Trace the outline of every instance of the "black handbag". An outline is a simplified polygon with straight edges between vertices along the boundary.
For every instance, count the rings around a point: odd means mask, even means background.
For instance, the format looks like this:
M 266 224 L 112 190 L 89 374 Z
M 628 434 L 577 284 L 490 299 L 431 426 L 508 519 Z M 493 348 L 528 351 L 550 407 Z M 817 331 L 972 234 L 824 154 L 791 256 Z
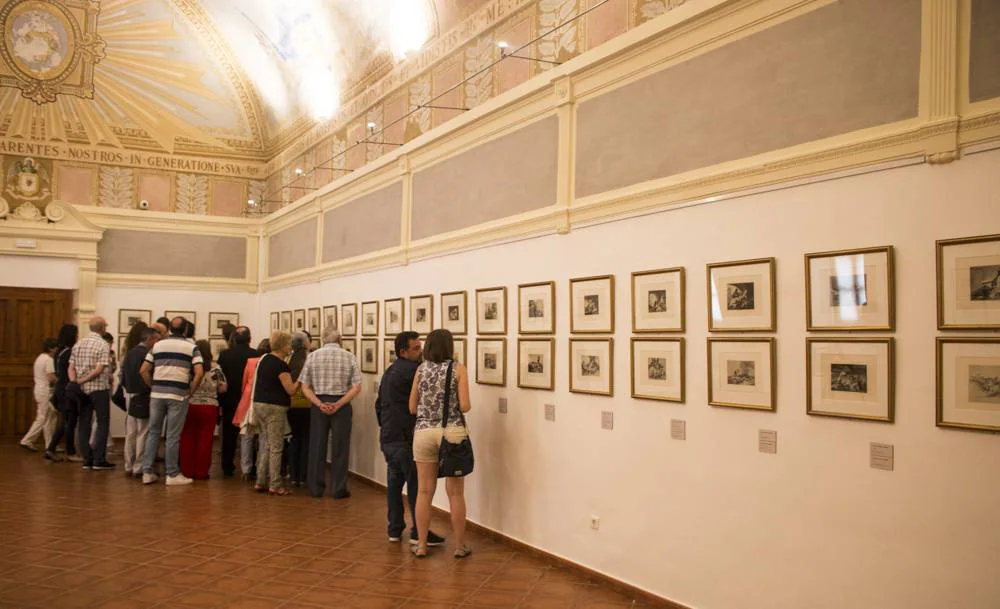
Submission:
M 126 407 L 127 403 L 125 397 L 124 386 L 120 383 L 115 391 L 111 397 L 111 403 L 123 411 L 128 412 Z
M 442 417 L 442 425 L 443 433 L 439 450 L 438 465 L 438 477 L 464 477 L 473 472 L 475 460 L 472 444 L 468 435 L 459 443 L 452 443 L 447 440 L 446 434 L 447 422 L 449 417 L 451 384 L 454 363 L 452 360 L 449 365 L 446 377 L 444 397 L 444 405 Z M 464 415 L 459 407 L 459 416 L 462 423 L 467 429 L 465 422 Z

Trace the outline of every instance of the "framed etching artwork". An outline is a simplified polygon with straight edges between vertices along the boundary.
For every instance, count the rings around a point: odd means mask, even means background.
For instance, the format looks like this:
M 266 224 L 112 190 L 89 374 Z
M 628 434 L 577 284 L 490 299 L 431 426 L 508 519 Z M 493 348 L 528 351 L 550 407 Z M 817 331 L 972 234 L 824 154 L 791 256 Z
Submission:
M 518 339 L 518 355 L 517 359 L 518 373 L 518 387 L 529 389 L 554 390 L 555 382 L 554 364 L 555 350 L 555 339 L 549 338 L 531 338 L 529 339 Z
M 116 355 L 119 362 L 121 361 L 126 353 L 126 343 L 128 336 L 127 334 L 122 334 L 118 336 L 117 347 Z
M 410 307 L 410 329 L 422 335 L 428 334 L 434 329 L 433 320 L 433 308 L 434 300 L 433 295 L 412 296 L 409 301 Z
M 306 313 L 305 309 L 298 309 L 293 311 L 293 323 L 292 332 L 305 331 L 306 329 Z
M 454 338 L 454 348 L 453 357 L 454 361 L 467 365 L 467 357 L 466 338 Z
M 518 331 L 522 334 L 555 334 L 555 283 L 551 281 L 538 283 L 524 284 L 518 286 L 519 315 L 518 320 Z
M 571 333 L 614 333 L 615 317 L 614 278 L 613 274 L 593 277 L 570 279 L 570 297 L 571 305 L 570 329 Z
M 486 335 L 497 334 L 506 334 L 507 328 L 507 287 L 476 289 L 477 329 L 477 333 Z
M 404 302 L 402 298 L 385 300 L 383 305 L 385 329 L 385 336 L 389 337 L 393 337 L 403 331 L 404 327 Z
M 324 306 L 322 310 L 322 329 L 331 328 L 338 328 L 338 310 L 336 305 L 332 305 L 328 306 Z
M 632 329 L 634 333 L 669 332 L 683 332 L 685 328 L 685 280 L 684 267 L 672 268 L 637 272 L 632 273 L 631 293 L 632 297 Z
M 893 251 L 891 246 L 809 254 L 805 254 L 806 308 L 807 331 L 893 330 L 895 321 Z
M 287 332 L 292 332 L 292 318 L 293 316 L 291 311 L 281 311 L 280 330 Z
M 356 355 L 357 351 L 357 344 L 356 339 L 352 338 L 341 338 L 341 346 L 344 350 L 348 352 Z
M 360 342 L 360 369 L 362 373 L 378 374 L 378 339 L 373 339 L 363 338 Z
M 271 312 L 270 315 L 269 324 L 270 332 L 274 332 L 280 329 L 280 312 Z
M 387 338 L 383 340 L 383 371 L 387 370 L 398 358 L 398 357 L 395 351 L 395 343 L 394 339 Z
M 808 414 L 883 422 L 894 422 L 894 340 L 890 338 L 806 338 L 806 410 Z
M 238 326 L 240 325 L 240 318 L 238 313 L 213 313 L 209 312 L 209 329 L 208 336 L 214 338 L 223 336 L 222 328 L 227 324 Z
M 456 291 L 441 294 L 441 312 L 442 322 L 441 327 L 448 330 L 454 335 L 463 335 L 467 333 L 467 291 Z
M 489 339 L 477 339 L 476 344 L 476 356 L 477 360 L 476 379 L 477 384 L 506 386 L 506 338 L 491 338 Z
M 379 303 L 375 300 L 361 303 L 361 336 L 377 336 L 379 332 Z
M 321 348 L 322 344 L 320 339 L 318 338 L 312 338 L 310 342 L 310 350 L 317 350 Z
M 355 336 L 357 333 L 357 303 L 352 303 L 350 304 L 342 304 L 340 308 L 342 327 L 341 329 L 344 336 Z
M 708 397 L 710 405 L 773 411 L 776 407 L 775 338 L 708 338 Z
M 685 398 L 685 338 L 631 338 L 631 392 L 633 398 L 684 403 Z
M 585 338 L 570 338 L 569 343 L 570 370 L 569 375 L 569 392 L 608 396 L 613 396 L 614 369 L 613 360 L 613 339 Z
M 775 264 L 774 257 L 734 262 L 707 264 L 708 316 L 708 329 L 712 332 L 774 331 L 776 326 L 775 287 Z
M 320 308 L 317 307 L 308 309 L 307 314 L 307 331 L 312 338 L 319 338 L 321 333 L 322 314 Z
M 118 326 L 118 330 L 119 334 L 127 334 L 130 330 L 132 326 L 139 322 L 142 322 L 148 325 L 152 323 L 152 312 L 148 310 L 119 309 Z
M 937 339 L 936 420 L 937 426 L 1000 432 L 1000 338 L 939 338 Z
M 197 331 L 197 313 L 193 311 L 165 311 L 163 316 L 171 320 L 177 317 L 182 317 L 195 325 Z
M 942 330 L 1000 330 L 1000 234 L 936 241 L 937 301 L 938 328 Z

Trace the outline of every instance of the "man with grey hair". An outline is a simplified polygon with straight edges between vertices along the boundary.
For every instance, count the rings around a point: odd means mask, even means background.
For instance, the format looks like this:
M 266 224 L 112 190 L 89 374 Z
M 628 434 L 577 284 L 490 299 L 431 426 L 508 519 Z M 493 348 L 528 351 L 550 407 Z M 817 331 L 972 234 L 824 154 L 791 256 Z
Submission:
M 332 468 L 331 493 L 334 499 L 345 499 L 351 497 L 347 487 L 347 477 L 353 410 L 350 402 L 361 391 L 361 376 L 355 356 L 340 347 L 341 333 L 333 326 L 323 329 L 323 346 L 309 355 L 299 378 L 304 396 L 311 404 L 308 455 L 307 484 L 311 495 L 318 498 L 323 496 L 326 486 L 326 460 L 328 436 L 332 435 Z
M 68 371 L 69 380 L 78 387 L 77 396 L 80 408 L 78 432 L 78 443 L 82 453 L 84 470 L 110 470 L 115 466 L 107 461 L 106 454 L 110 417 L 111 357 L 110 347 L 102 336 L 107 330 L 107 321 L 99 316 L 93 316 L 88 325 L 91 333 L 72 347 Z M 91 442 L 91 418 L 96 418 L 96 429 L 93 446 Z

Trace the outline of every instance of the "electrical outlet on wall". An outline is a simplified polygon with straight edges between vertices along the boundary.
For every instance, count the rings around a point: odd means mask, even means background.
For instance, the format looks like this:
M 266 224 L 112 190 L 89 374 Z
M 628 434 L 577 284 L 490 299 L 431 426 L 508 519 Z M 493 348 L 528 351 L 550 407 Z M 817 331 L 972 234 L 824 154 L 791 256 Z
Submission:
M 600 526 L 600 518 L 597 516 L 592 515 L 591 518 L 591 529 L 596 531 L 599 530 Z

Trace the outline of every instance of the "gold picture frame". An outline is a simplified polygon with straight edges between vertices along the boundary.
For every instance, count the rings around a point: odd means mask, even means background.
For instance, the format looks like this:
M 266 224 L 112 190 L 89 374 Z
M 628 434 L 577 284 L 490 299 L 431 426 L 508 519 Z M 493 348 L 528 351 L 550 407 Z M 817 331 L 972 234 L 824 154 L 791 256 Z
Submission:
M 484 335 L 503 335 L 507 333 L 508 306 L 507 297 L 507 289 L 505 286 L 476 289 L 476 326 L 477 334 Z
M 555 391 L 555 372 L 556 342 L 554 338 L 518 338 L 517 365 L 517 384 L 518 388 Z M 548 357 L 547 363 L 544 359 L 524 361 L 523 354 L 532 346 L 543 349 Z M 541 366 L 541 370 L 533 370 L 531 366 Z M 528 353 L 529 357 L 535 354 Z M 533 385 L 530 381 L 536 381 Z M 545 369 L 546 362 L 548 370 Z
M 323 331 L 330 327 L 339 329 L 338 308 L 336 305 L 327 305 L 322 308 L 322 323 L 321 325 Z
M 353 338 L 341 338 L 341 348 L 357 357 L 357 339 Z
M 776 341 L 774 337 L 707 337 L 707 346 L 708 401 L 710 405 L 717 406 L 775 412 L 777 392 Z M 716 346 L 732 344 L 739 354 L 752 359 L 726 360 L 726 388 L 722 387 L 721 380 L 716 387 L 721 371 L 717 369 L 713 357 L 716 352 Z M 766 357 L 767 369 L 763 374 L 758 374 L 757 369 L 761 356 Z M 758 378 L 768 381 L 764 391 L 756 390 Z M 757 345 L 757 352 L 747 349 L 742 351 L 739 345 Z M 757 397 L 756 402 L 746 401 L 750 397 Z M 742 393 L 745 401 L 737 401 Z M 746 391 L 747 387 L 754 387 L 754 390 Z M 729 387 L 736 388 L 729 391 Z
M 449 330 L 454 335 L 465 335 L 468 331 L 468 320 L 467 316 L 468 308 L 468 295 L 467 291 L 453 291 L 441 293 L 441 328 Z
M 805 272 L 806 324 L 807 331 L 845 332 L 852 331 L 895 331 L 895 286 L 893 245 L 804 254 Z M 827 279 L 826 285 L 813 275 L 831 270 L 835 273 L 826 275 Z M 819 300 L 823 294 L 828 294 L 829 304 L 824 307 Z M 856 273 L 860 264 L 862 273 Z M 825 267 L 821 266 L 828 260 Z
M 576 334 L 613 334 L 615 330 L 615 276 L 605 275 L 575 278 L 570 279 L 570 332 Z M 602 305 L 601 298 L 602 292 L 607 295 L 610 302 Z M 587 320 L 586 317 L 598 317 L 593 320 Z
M 307 313 L 306 330 L 310 335 L 311 338 L 319 338 L 322 331 L 322 311 L 320 307 L 308 308 Z
M 356 336 L 358 332 L 357 322 L 358 320 L 358 307 L 357 303 L 340 304 L 340 316 L 341 332 L 343 336 Z
M 614 338 L 569 338 L 569 392 L 574 393 L 613 397 L 614 393 Z M 588 377 L 598 377 L 593 379 Z
M 719 262 L 706 265 L 708 316 L 708 328 L 710 332 L 774 332 L 776 328 L 776 299 L 775 258 L 770 257 L 735 261 Z M 767 284 L 764 290 L 757 290 L 757 280 L 761 275 L 754 276 L 730 277 L 736 281 L 726 284 L 725 304 L 723 305 L 719 294 L 714 288 L 713 274 L 728 269 L 735 269 L 741 267 L 761 267 L 766 270 Z M 761 309 L 768 309 L 765 313 L 752 314 L 757 311 L 757 293 L 765 296 L 761 303 Z M 723 310 L 732 316 L 732 322 L 723 317 Z M 751 281 L 738 281 L 738 279 L 748 279 Z M 749 320 L 740 322 L 740 317 Z
M 410 330 L 422 335 L 429 334 L 434 328 L 434 298 L 432 294 L 411 296 L 409 302 L 410 316 Z
M 306 330 L 306 313 L 305 309 L 297 309 L 293 311 L 293 316 L 292 333 Z
M 467 365 L 467 340 L 463 337 L 456 337 L 454 340 L 454 345 L 453 360 L 464 365 Z M 422 337 L 420 341 L 424 342 L 426 341 L 426 337 Z
M 379 336 L 379 301 L 366 301 L 361 303 L 360 319 L 361 325 L 360 330 L 361 336 Z
M 632 398 L 680 403 L 685 403 L 686 382 L 685 341 L 684 337 L 651 337 L 644 336 L 631 338 L 630 362 L 631 394 Z M 646 362 L 646 378 L 637 383 L 637 369 L 641 369 L 641 360 L 639 356 L 640 347 L 648 345 L 652 348 L 659 344 L 662 351 L 662 362 Z M 669 383 L 669 390 L 663 387 L 656 393 L 657 385 L 667 385 L 672 376 L 677 376 L 677 384 Z M 666 353 L 666 345 L 670 345 L 674 351 L 674 361 L 670 361 L 670 353 Z
M 937 427 L 994 432 L 1000 432 L 1000 337 L 937 337 L 936 344 L 936 422 Z M 964 396 L 965 404 L 959 405 L 959 396 Z M 963 355 L 958 353 L 959 346 L 965 346 Z M 974 403 L 979 407 L 969 407 Z
M 937 318 L 938 329 L 943 331 L 960 330 L 1000 330 L 1000 233 L 970 237 L 940 240 L 935 242 Z M 956 258 L 955 263 L 965 260 L 957 269 L 952 265 L 946 265 L 946 260 L 951 258 L 950 249 L 965 250 L 965 258 Z M 959 284 L 967 282 L 968 290 L 963 290 Z M 972 259 L 979 263 L 973 266 Z
M 196 331 L 198 327 L 197 322 L 197 313 L 193 311 L 168 310 L 164 312 L 163 316 L 170 320 L 174 319 L 176 317 L 182 317 L 196 326 Z
M 271 312 L 269 318 L 269 324 L 270 332 L 274 332 L 280 330 L 280 312 Z
M 395 351 L 395 338 L 383 338 L 383 373 L 399 358 Z
M 554 281 L 518 284 L 518 332 L 525 335 L 548 334 L 555 334 L 556 322 L 556 294 Z M 532 298 L 533 294 L 542 298 Z
M 484 385 L 506 386 L 507 373 L 507 340 L 504 336 L 500 338 L 486 338 L 476 339 L 476 383 Z M 494 347 L 495 351 L 491 353 L 483 351 L 490 346 Z M 500 368 L 498 372 L 485 372 L 485 370 L 496 370 Z
M 239 313 L 210 312 L 208 316 L 208 322 L 209 330 L 208 335 L 210 338 L 223 337 L 222 326 L 228 323 L 238 327 L 240 324 L 240 317 Z
M 894 423 L 895 409 L 895 346 L 893 337 L 807 337 L 806 342 L 806 413 L 812 415 L 888 423 Z M 830 348 L 824 353 L 815 348 L 825 345 L 854 345 L 854 353 L 845 354 L 836 352 L 835 348 Z M 825 374 L 825 367 L 816 369 L 817 359 L 824 361 L 831 366 L 830 374 Z M 863 349 L 867 345 L 873 345 L 877 348 Z M 874 399 L 865 399 L 870 393 Z
M 379 362 L 379 342 L 377 338 L 362 338 L 360 341 L 360 348 L 359 363 L 361 372 L 368 374 L 377 374 Z
M 631 321 L 633 333 L 684 333 L 686 326 L 686 280 L 684 266 L 633 272 L 631 276 Z M 674 323 L 654 323 L 658 320 L 641 320 L 639 314 L 644 301 L 646 305 L 646 314 L 660 319 L 676 317 Z M 644 281 L 652 281 L 660 275 L 660 283 L 652 287 L 658 288 L 652 291 L 648 286 L 640 285 Z M 677 315 L 669 315 L 671 301 L 676 302 Z M 670 276 L 676 277 L 672 282 Z M 646 299 L 642 298 L 645 293 Z
M 383 300 L 383 313 L 384 335 L 393 337 L 403 331 L 405 327 L 405 304 L 403 298 L 395 298 Z M 394 316 L 399 317 L 394 320 Z
M 134 324 L 142 322 L 149 326 L 152 322 L 152 310 L 124 309 L 119 309 L 118 314 L 118 334 L 128 334 Z
M 282 311 L 280 315 L 280 330 L 287 332 L 292 332 L 293 324 L 293 316 L 292 311 Z

